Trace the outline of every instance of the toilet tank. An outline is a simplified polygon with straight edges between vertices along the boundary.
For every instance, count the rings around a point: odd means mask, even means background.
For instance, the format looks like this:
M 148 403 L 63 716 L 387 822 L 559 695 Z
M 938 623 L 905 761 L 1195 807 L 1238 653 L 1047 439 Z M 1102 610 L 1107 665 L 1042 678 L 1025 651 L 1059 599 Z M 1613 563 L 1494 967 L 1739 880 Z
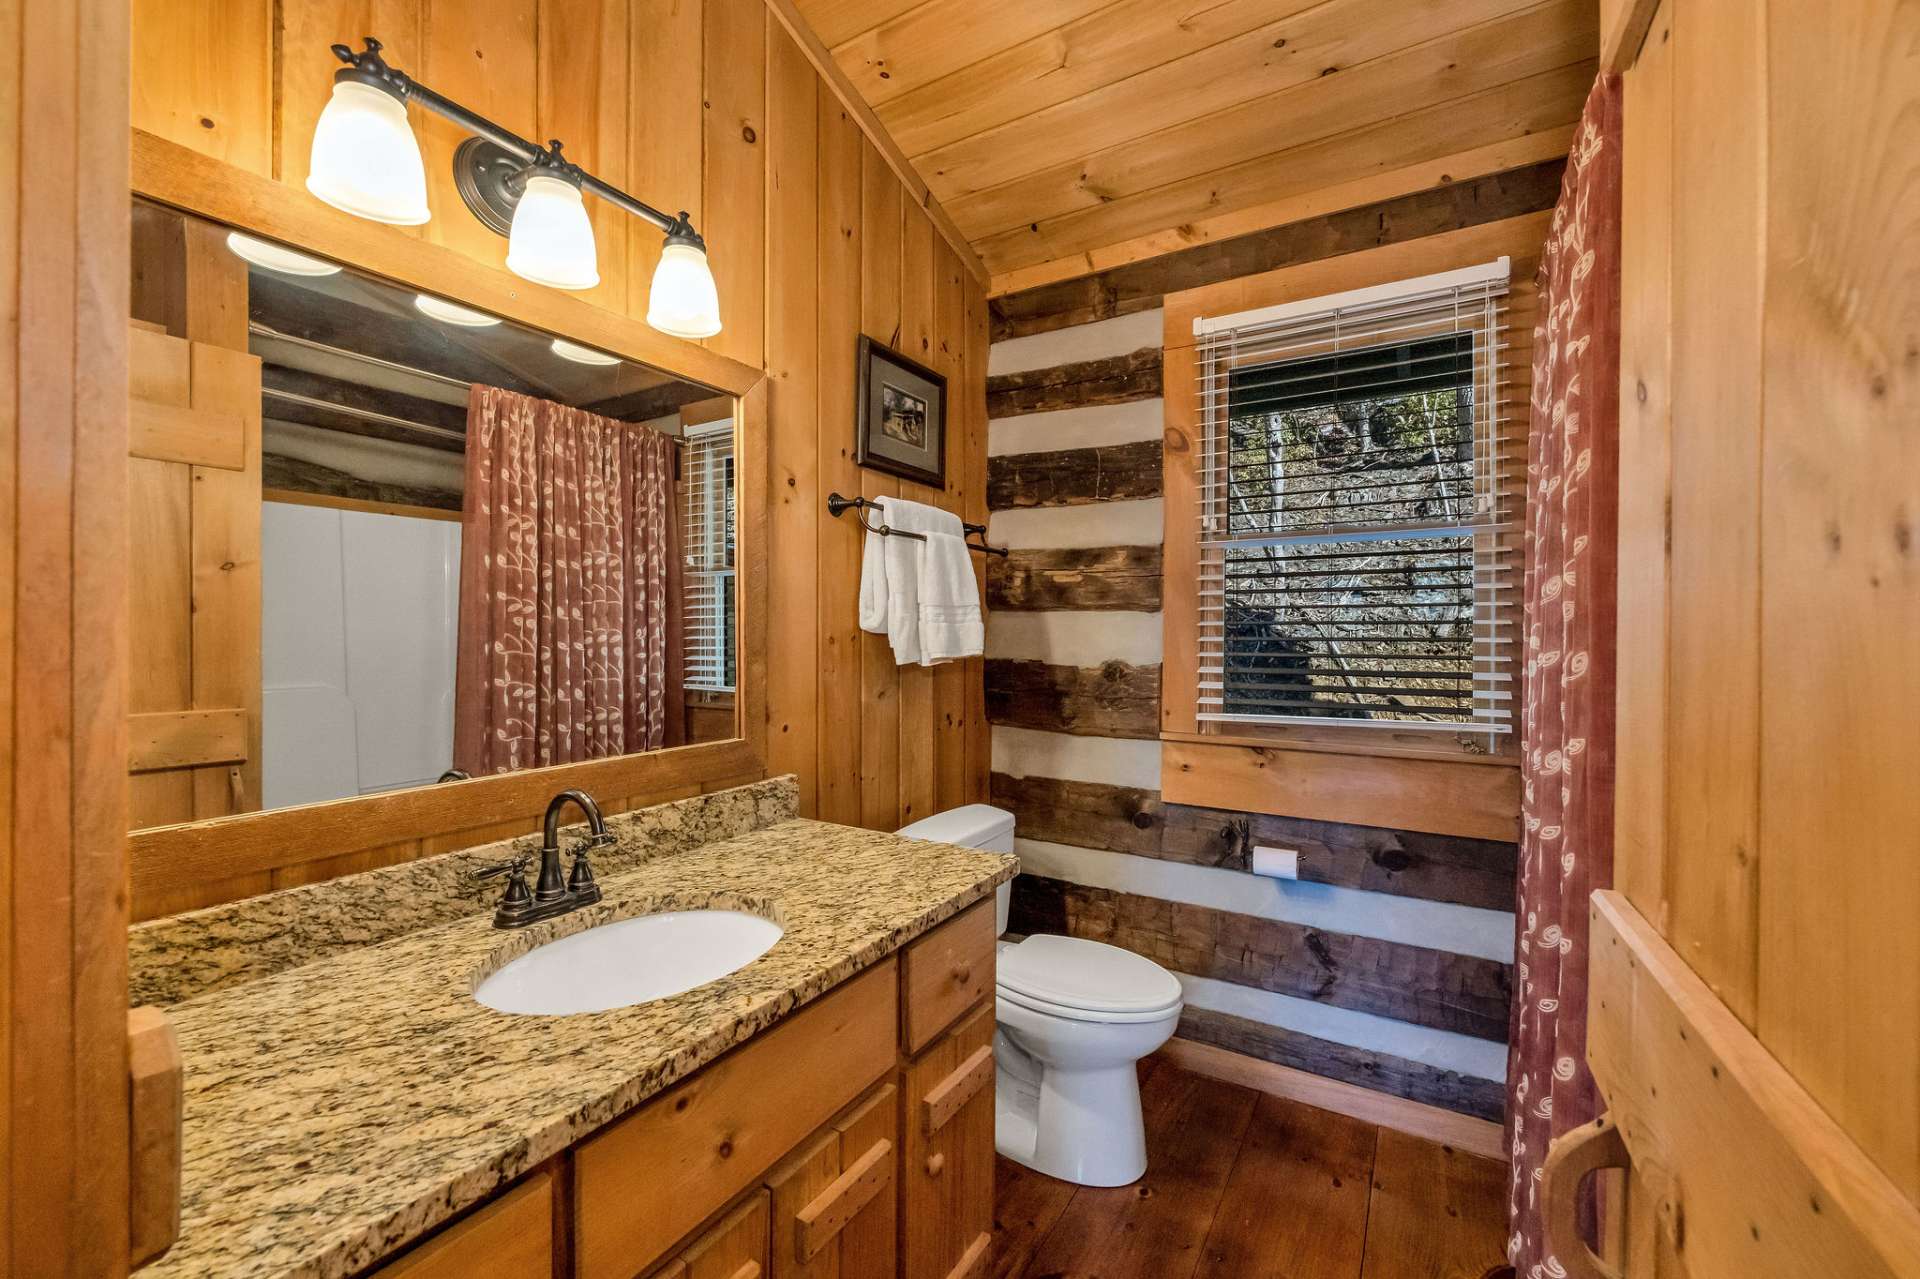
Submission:
M 999 852 L 1013 852 L 1014 816 L 1009 812 L 987 804 L 971 804 L 937 813 L 903 828 L 896 833 L 904 837 Z
M 1014 816 L 1009 812 L 987 804 L 972 804 L 937 813 L 899 830 L 899 836 L 986 850 L 1010 853 L 1014 850 Z M 1005 933 L 1008 926 L 1011 884 L 1001 884 L 996 891 L 997 935 Z

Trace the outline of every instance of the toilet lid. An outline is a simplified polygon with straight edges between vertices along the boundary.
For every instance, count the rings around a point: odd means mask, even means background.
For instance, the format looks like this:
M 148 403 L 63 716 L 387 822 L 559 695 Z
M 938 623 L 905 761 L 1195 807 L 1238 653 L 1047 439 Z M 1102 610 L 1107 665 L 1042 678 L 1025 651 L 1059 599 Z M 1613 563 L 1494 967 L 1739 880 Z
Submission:
M 1128 950 L 1094 941 L 1051 935 L 1036 935 L 999 951 L 997 958 L 997 985 L 1007 992 L 1063 1008 L 1100 1012 L 1148 1012 L 1169 1008 L 1181 1002 L 1183 992 L 1176 978 L 1157 964 Z

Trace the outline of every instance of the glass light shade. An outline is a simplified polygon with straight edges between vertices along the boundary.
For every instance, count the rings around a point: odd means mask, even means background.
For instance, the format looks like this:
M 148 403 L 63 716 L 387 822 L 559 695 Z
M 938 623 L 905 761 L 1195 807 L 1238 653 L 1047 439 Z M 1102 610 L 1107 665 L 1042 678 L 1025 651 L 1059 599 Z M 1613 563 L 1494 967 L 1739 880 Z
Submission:
M 511 223 L 506 264 L 511 271 L 530 281 L 561 289 L 578 290 L 594 287 L 599 281 L 596 247 L 580 189 L 560 178 L 534 172 L 527 179 Z
M 306 188 L 322 201 L 351 214 L 386 224 L 419 225 L 429 221 L 424 165 L 403 103 L 377 87 L 355 81 L 338 81 L 315 129 Z
M 595 366 L 612 366 L 621 363 L 619 357 L 556 337 L 550 344 L 553 353 L 576 363 Z
M 340 265 L 293 251 L 277 244 L 237 232 L 229 232 L 226 243 L 231 251 L 252 265 L 281 274 L 304 277 L 323 277 L 339 273 L 342 269 Z
M 689 244 L 666 244 L 652 278 L 647 322 L 658 330 L 682 338 L 705 338 L 719 334 L 721 327 L 717 290 L 704 251 Z
M 500 318 L 456 304 L 433 295 L 417 294 L 414 303 L 417 310 L 436 320 L 461 327 L 478 328 L 492 327 L 502 322 Z

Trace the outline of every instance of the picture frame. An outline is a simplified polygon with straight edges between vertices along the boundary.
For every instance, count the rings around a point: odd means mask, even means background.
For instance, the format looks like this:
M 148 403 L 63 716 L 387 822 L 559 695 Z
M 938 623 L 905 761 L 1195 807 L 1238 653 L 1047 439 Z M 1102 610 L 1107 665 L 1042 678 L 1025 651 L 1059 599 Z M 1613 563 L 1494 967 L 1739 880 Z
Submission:
M 859 404 L 856 423 L 855 464 L 937 489 L 945 490 L 947 417 L 945 376 L 864 334 L 857 345 Z

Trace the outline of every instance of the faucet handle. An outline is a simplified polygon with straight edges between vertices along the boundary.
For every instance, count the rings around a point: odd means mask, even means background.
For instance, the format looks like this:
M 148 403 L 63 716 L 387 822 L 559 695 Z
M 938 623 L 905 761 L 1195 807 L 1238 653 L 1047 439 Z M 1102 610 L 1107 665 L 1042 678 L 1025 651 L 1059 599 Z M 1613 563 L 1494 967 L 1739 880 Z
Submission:
M 598 848 L 614 845 L 618 841 L 611 833 L 601 832 L 589 836 L 574 848 L 574 858 L 568 881 L 568 891 L 583 905 L 599 899 L 599 892 L 590 859 L 591 853 Z
M 507 876 L 507 884 L 496 911 L 496 921 L 513 916 L 517 912 L 523 911 L 532 904 L 532 896 L 526 883 L 525 872 L 531 860 L 530 854 L 522 853 L 508 859 L 476 871 L 473 878 L 482 881 L 503 875 Z
M 504 874 L 515 878 L 522 877 L 531 860 L 531 854 L 520 853 L 504 861 L 483 868 L 473 873 L 476 880 L 490 879 Z

